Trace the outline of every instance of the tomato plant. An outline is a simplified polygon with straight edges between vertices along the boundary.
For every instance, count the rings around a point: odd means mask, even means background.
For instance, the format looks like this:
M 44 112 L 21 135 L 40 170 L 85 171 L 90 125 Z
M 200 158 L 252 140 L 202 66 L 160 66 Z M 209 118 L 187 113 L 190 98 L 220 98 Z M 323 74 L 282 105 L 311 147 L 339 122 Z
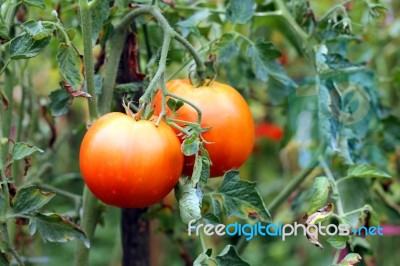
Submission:
M 153 265 L 347 265 L 397 265 L 400 217 L 400 123 L 399 94 L 400 68 L 398 1 L 386 0 L 311 1 L 305 0 L 217 0 L 213 1 L 95 0 L 0 0 L 0 265 Z M 301 227 L 348 228 L 344 234 L 319 234 L 301 231 Z M 280 232 L 288 232 L 296 222 L 300 231 L 284 238 L 264 232 L 269 228 L 284 226 Z M 229 225 L 231 231 L 215 232 Z M 251 153 L 255 137 L 257 147 Z
M 156 117 L 146 120 L 135 120 L 135 118 L 121 113 L 110 113 L 98 119 L 89 129 L 82 142 L 80 150 L 80 166 L 85 183 L 94 194 L 105 203 L 119 207 L 130 208 L 147 207 L 161 200 L 170 192 L 178 181 L 183 165 L 183 155 L 180 150 L 179 141 L 171 129 L 163 122 L 156 126 Z
M 214 81 L 210 81 L 209 85 L 194 87 L 187 78 L 186 80 L 175 80 L 169 81 L 166 85 L 167 91 L 179 97 L 189 100 L 201 110 L 201 127 L 207 130 L 201 135 L 205 143 L 204 147 L 208 152 L 211 160 L 210 177 L 221 176 L 227 171 L 233 169 L 238 169 L 246 160 L 249 156 L 253 147 L 254 141 L 254 123 L 250 110 L 242 96 L 231 86 Z M 192 107 L 186 104 L 172 114 L 168 107 L 168 113 L 176 120 L 179 125 L 184 126 L 188 122 L 196 122 L 198 118 L 198 112 Z M 194 156 L 185 157 L 184 174 L 191 175 L 193 171 L 194 161 Z M 161 91 L 155 96 L 155 113 L 160 114 L 162 110 L 162 106 Z M 175 128 L 176 133 L 181 132 Z

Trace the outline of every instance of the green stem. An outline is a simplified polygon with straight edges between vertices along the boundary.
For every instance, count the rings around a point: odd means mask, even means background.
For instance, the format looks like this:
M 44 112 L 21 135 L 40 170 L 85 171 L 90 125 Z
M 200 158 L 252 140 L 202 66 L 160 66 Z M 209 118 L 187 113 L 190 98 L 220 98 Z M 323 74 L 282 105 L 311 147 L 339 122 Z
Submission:
M 84 51 L 84 61 L 86 85 L 88 92 L 93 98 L 88 103 L 91 122 L 92 121 L 96 120 L 98 116 L 94 79 L 94 68 L 92 54 L 92 42 L 91 38 L 92 34 L 92 24 L 90 7 L 87 0 L 79 0 L 79 6 L 81 17 L 81 23 Z M 83 213 L 81 219 L 81 225 L 90 241 L 93 239 L 95 230 L 100 214 L 98 207 L 98 200 L 89 190 L 85 185 L 83 195 Z M 81 242 L 78 242 L 75 257 L 74 266 L 85 266 L 89 265 L 89 249 L 84 246 Z
M 93 238 L 95 230 L 100 214 L 98 206 L 98 201 L 85 185 L 83 195 L 83 214 L 81 220 L 81 226 L 84 230 L 91 243 Z M 77 242 L 77 248 L 75 253 L 75 257 L 74 266 L 85 266 L 89 265 L 89 249 L 81 242 Z
M 86 85 L 88 93 L 92 96 L 92 100 L 88 101 L 89 107 L 90 119 L 93 121 L 97 119 L 98 115 L 97 108 L 96 104 L 97 104 L 96 98 L 94 78 L 94 68 L 92 54 L 92 42 L 91 38 L 92 34 L 92 27 L 91 12 L 87 0 L 80 0 L 79 5 L 81 17 L 81 24 L 83 40 L 84 60 L 85 73 Z
M 116 85 L 116 80 L 118 72 L 119 64 L 121 56 L 125 42 L 126 36 L 126 32 L 125 28 L 120 30 L 116 31 L 112 38 L 107 42 L 107 63 L 104 72 L 104 80 L 102 88 L 102 93 L 99 99 L 99 111 L 101 115 L 103 115 L 109 112 L 111 108 L 113 96 L 114 89 Z
M 174 98 L 183 102 L 189 105 L 193 108 L 195 109 L 198 114 L 198 119 L 197 121 L 199 125 L 201 124 L 202 116 L 202 112 L 196 105 L 189 101 L 179 96 L 168 92 L 166 95 L 167 96 Z
M 336 197 L 336 202 L 338 214 L 340 216 L 342 216 L 344 212 L 343 210 L 343 206 L 341 200 L 339 192 L 337 187 L 337 183 L 334 177 L 325 160 L 323 156 L 321 155 L 319 158 L 319 160 L 320 164 L 324 171 L 328 179 L 331 183 L 333 188 L 333 193 Z
M 13 246 L 13 245 L 10 240 L 8 232 L 8 230 L 6 222 L 4 222 L 1 226 L 1 233 L 4 240 L 8 245 L 8 250 L 14 257 L 17 262 L 20 266 L 24 266 L 25 265 L 21 258 Z
M 318 165 L 318 157 L 314 159 L 313 159 L 309 165 L 297 176 L 293 179 L 290 182 L 274 199 L 269 205 L 267 208 L 270 212 L 271 214 L 275 212 L 280 205 L 289 197 L 291 193 L 299 187 L 299 186 L 309 175 Z
M 74 201 L 74 203 L 80 203 L 82 199 L 82 197 L 76 194 L 60 189 L 57 188 L 49 185 L 43 184 L 38 184 L 37 186 L 38 188 L 46 191 L 53 192 L 59 195 L 70 199 Z
M 158 83 L 161 77 L 164 73 L 166 66 L 166 62 L 170 44 L 171 38 L 170 34 L 164 31 L 164 36 L 161 53 L 159 64 L 157 71 L 150 82 L 150 83 L 146 89 L 145 93 L 141 96 L 139 100 L 139 104 L 148 103 L 150 103 L 151 99 L 151 96 L 155 89 L 155 87 Z

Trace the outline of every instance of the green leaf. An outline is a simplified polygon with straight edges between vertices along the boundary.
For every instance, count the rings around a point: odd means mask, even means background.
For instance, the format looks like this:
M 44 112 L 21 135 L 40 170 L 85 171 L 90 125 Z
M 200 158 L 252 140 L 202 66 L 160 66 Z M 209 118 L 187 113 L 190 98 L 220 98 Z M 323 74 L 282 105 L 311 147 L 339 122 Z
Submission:
M 184 102 L 170 98 L 169 98 L 167 102 L 167 105 L 172 112 L 175 112 L 181 108 L 184 104 Z
M 195 161 L 193 169 L 192 177 L 191 181 L 192 179 L 193 186 L 196 186 L 198 182 L 199 182 L 201 178 L 202 168 L 202 162 L 203 164 L 202 156 L 197 153 L 195 157 Z
M 182 35 L 185 38 L 191 33 L 195 34 L 196 36 L 200 36 L 200 33 L 198 29 L 198 24 L 199 24 L 210 16 L 210 12 L 208 9 L 204 9 L 200 11 L 191 16 L 185 20 L 181 21 L 175 24 L 181 29 Z
M 275 59 L 281 56 L 281 53 L 276 49 L 272 43 L 261 40 L 255 43 L 248 46 L 247 51 L 247 55 L 252 61 L 252 65 L 253 71 L 256 77 L 262 81 L 267 82 L 270 76 L 277 81 L 285 86 L 297 87 L 296 83 L 291 79 L 287 75 L 285 71 L 279 63 Z
M 32 20 L 30 20 L 21 25 L 21 27 L 35 40 L 40 40 L 48 37 L 52 35 L 55 29 L 53 25 L 51 24 L 47 24 L 43 25 L 42 21 Z
M 191 182 L 188 182 L 188 183 L 182 186 L 181 189 L 181 196 L 179 200 L 179 204 L 180 216 L 183 222 L 187 224 L 192 220 L 199 220 L 201 217 L 201 197 L 198 192 L 199 192 L 198 189 L 194 188 Z
M 89 241 L 86 235 L 81 228 L 71 222 L 64 217 L 54 213 L 44 214 L 38 213 L 30 219 L 29 230 L 32 235 L 37 231 L 40 233 L 43 239 L 52 242 L 56 242 L 61 243 L 69 241 L 75 239 L 80 239 L 87 248 L 91 247 Z
M 36 147 L 23 142 L 17 142 L 13 147 L 11 161 L 14 161 L 21 160 L 37 152 L 41 153 L 45 152 L 44 151 Z
M 214 52 L 218 52 L 219 56 L 219 57 L 218 61 L 221 63 L 225 63 L 230 61 L 234 56 L 236 56 L 239 52 L 240 47 L 237 41 L 235 41 L 236 37 L 236 34 L 232 33 L 224 33 L 219 39 L 213 46 Z
M 366 164 L 362 164 L 360 165 L 352 165 L 348 170 L 346 179 L 347 178 L 391 178 L 391 175 L 371 165 Z
M 233 23 L 238 24 L 244 24 L 249 21 L 252 17 L 254 13 L 254 1 L 252 0 L 229 0 L 229 3 L 227 9 L 227 19 Z
M 44 0 L 23 0 L 22 2 L 30 6 L 37 7 L 39 7 L 41 9 L 46 9 L 45 3 Z
M 51 38 L 51 36 L 46 37 L 42 39 L 38 40 L 33 39 L 29 34 L 24 33 L 20 35 L 11 40 L 10 47 L 10 58 L 14 60 L 31 58 L 36 56 L 45 49 L 50 42 Z
M 63 89 L 57 89 L 59 90 L 52 91 L 49 96 L 50 100 L 50 104 L 49 105 L 52 115 L 56 117 L 63 115 L 67 113 L 72 102 L 72 98 L 70 94 L 69 94 Z
M 326 54 L 324 55 L 325 59 L 325 64 L 329 66 L 330 69 L 338 70 L 339 69 L 344 69 L 354 67 L 358 67 L 366 65 L 364 64 L 358 64 L 350 62 L 349 60 L 345 58 L 340 54 L 339 54 L 333 53 L 335 54 Z
M 0 39 L 8 40 L 9 38 L 8 29 L 4 21 L 0 20 Z
M 13 200 L 13 213 L 16 215 L 24 215 L 36 211 L 42 207 L 50 201 L 55 195 L 55 193 L 49 192 L 44 192 L 40 190 L 34 186 L 27 186 L 29 187 L 24 187 L 18 190 L 16 195 Z
M 10 255 L 9 255 L 4 252 L 0 252 L 0 265 L 10 265 Z M 1 244 L 5 243 L 3 242 L 4 243 L 0 243 Z
M 208 151 L 206 156 L 204 150 L 206 149 L 202 148 L 202 155 L 201 157 L 202 163 L 201 167 L 202 166 L 201 170 L 200 177 L 201 182 L 206 183 L 210 175 L 210 170 L 211 162 L 208 155 Z
M 249 264 L 243 260 L 242 259 L 238 254 L 233 245 L 227 245 L 223 250 L 216 258 L 216 262 L 217 261 L 219 266 L 250 266 L 250 264 Z
M 213 213 L 216 217 L 220 217 L 221 213 L 221 206 L 219 201 L 213 197 L 212 198 Z
M 207 254 L 203 253 L 201 253 L 196 259 L 193 263 L 193 266 L 208 266 L 207 261 L 209 258 L 209 256 Z
M 261 221 L 268 222 L 270 219 L 270 215 L 259 193 L 256 188 L 256 183 L 254 182 L 245 181 L 240 179 L 239 172 L 235 170 L 225 173 L 223 181 L 221 185 L 213 195 L 217 195 L 221 196 L 224 204 L 223 205 L 228 219 L 233 216 L 239 218 L 246 219 L 250 215 L 256 214 Z
M 319 209 L 323 207 L 325 205 L 329 195 L 330 185 L 329 180 L 325 177 L 317 177 L 314 182 L 313 187 L 313 193 L 311 199 L 310 198 L 309 205 L 307 211 L 307 215 L 309 215 L 315 212 Z
M 349 240 L 349 236 L 334 235 L 334 236 L 329 237 L 327 240 L 330 244 L 333 247 L 337 249 L 344 249 L 346 246 L 347 241 Z
M 183 142 L 181 146 L 181 149 L 184 155 L 186 156 L 190 156 L 194 155 L 198 153 L 200 144 L 197 134 L 191 134 L 193 135 L 188 138 L 186 138 Z
M 202 218 L 205 222 L 207 224 L 211 224 L 216 225 L 221 223 L 219 217 L 212 213 L 206 213 Z
M 351 253 L 347 255 L 346 256 L 339 264 L 334 264 L 331 266 L 351 266 L 355 265 L 362 260 L 361 256 L 359 254 L 355 253 Z
M 79 91 L 82 87 L 84 83 L 83 68 L 83 64 L 82 59 L 75 48 L 71 46 L 67 46 L 66 44 L 61 43 L 60 45 L 59 52 L 57 56 L 57 62 L 58 60 L 60 74 L 63 80 L 72 87 L 75 91 Z
M 110 14 L 110 1 L 108 0 L 101 0 L 103 1 L 98 1 L 92 10 L 91 15 L 92 13 L 92 45 L 95 45 L 101 29 L 103 27 L 104 23 L 108 18 Z

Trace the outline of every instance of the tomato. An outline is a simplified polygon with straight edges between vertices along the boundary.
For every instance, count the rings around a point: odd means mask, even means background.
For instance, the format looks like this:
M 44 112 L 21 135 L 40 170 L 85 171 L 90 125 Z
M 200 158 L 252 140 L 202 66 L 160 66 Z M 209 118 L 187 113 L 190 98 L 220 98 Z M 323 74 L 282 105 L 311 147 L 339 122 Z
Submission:
M 183 155 L 180 149 L 180 143 L 174 131 L 162 121 L 158 127 L 154 125 L 155 117 L 149 120 L 142 120 L 136 121 L 133 117 L 120 113 L 109 113 L 97 120 L 89 129 L 83 139 L 80 150 L 80 167 L 85 183 L 94 195 L 106 204 L 126 208 L 135 208 L 149 206 L 161 200 L 171 191 L 178 181 L 183 165 Z
M 265 122 L 263 122 L 256 125 L 255 130 L 256 139 L 266 138 L 269 139 L 279 142 L 283 137 L 284 136 L 284 132 L 282 128 L 274 124 L 269 123 Z
M 213 81 L 212 85 L 195 88 L 188 79 L 184 80 L 174 80 L 167 82 L 166 86 L 168 91 L 181 97 L 191 102 L 201 109 L 202 113 L 202 120 L 201 124 L 202 128 L 212 127 L 209 131 L 204 132 L 202 135 L 206 142 L 205 147 L 209 153 L 212 164 L 210 171 L 210 177 L 222 176 L 226 171 L 239 168 L 244 163 L 251 153 L 253 147 L 255 135 L 254 132 L 254 122 L 248 106 L 246 102 L 243 98 L 235 89 L 228 85 Z M 177 119 L 192 122 L 196 122 L 198 116 L 196 110 L 185 103 L 177 112 Z M 194 156 L 185 157 L 184 171 L 182 172 L 187 175 L 191 175 L 194 163 Z M 154 103 L 155 105 L 155 114 L 160 114 L 162 103 L 160 90 L 156 95 Z M 168 113 L 172 112 L 168 109 Z M 179 132 L 175 128 L 175 132 Z

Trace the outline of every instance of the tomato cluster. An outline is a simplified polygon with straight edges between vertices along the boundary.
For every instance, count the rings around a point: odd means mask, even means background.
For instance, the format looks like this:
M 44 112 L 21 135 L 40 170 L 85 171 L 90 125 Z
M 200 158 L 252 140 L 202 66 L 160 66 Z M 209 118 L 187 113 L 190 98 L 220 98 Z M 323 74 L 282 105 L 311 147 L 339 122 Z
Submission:
M 97 120 L 88 130 L 82 142 L 80 152 L 80 167 L 85 183 L 95 196 L 107 204 L 127 208 L 147 207 L 163 199 L 173 189 L 182 173 L 190 176 L 193 170 L 194 156 L 184 157 L 180 147 L 183 140 L 176 135 L 180 132 L 163 122 L 155 126 L 156 116 L 149 120 L 137 120 L 130 116 L 120 113 L 110 113 Z M 201 128 L 211 128 L 201 135 L 205 142 L 205 148 L 208 152 L 211 160 L 210 177 L 222 176 L 228 170 L 238 168 L 246 161 L 252 150 L 255 136 L 253 119 L 246 103 L 242 96 L 233 88 L 225 84 L 214 82 L 210 85 L 197 87 L 193 86 L 188 79 L 170 81 L 166 85 L 168 91 L 195 104 L 202 112 Z M 181 121 L 196 122 L 198 117 L 197 111 L 186 103 L 174 115 Z M 156 96 L 154 101 L 155 115 L 160 115 L 162 104 L 160 91 Z M 172 113 L 168 108 L 168 116 Z

